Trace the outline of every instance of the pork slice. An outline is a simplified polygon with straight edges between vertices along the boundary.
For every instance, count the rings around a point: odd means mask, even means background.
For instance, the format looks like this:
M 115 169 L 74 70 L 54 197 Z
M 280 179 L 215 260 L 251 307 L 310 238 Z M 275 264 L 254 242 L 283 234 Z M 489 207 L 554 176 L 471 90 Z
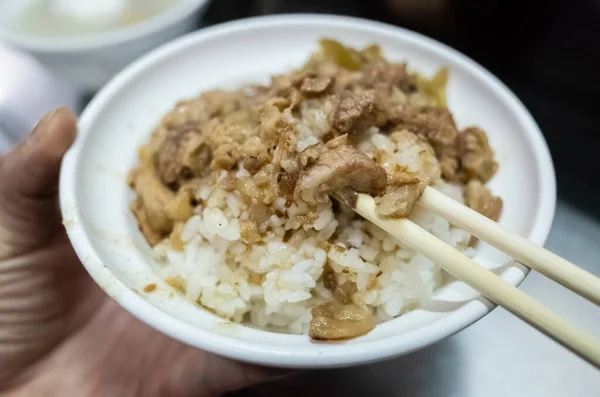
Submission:
M 311 145 L 305 148 L 298 156 L 300 165 L 302 169 L 309 167 L 316 163 L 320 156 L 327 150 L 326 146 L 321 143 Z
M 464 192 L 465 203 L 472 209 L 489 218 L 495 221 L 499 219 L 503 206 L 503 202 L 501 198 L 493 195 L 489 189 L 478 180 L 472 180 L 467 183 Z
M 442 108 L 426 106 L 411 107 L 403 106 L 397 106 L 390 111 L 389 120 L 397 129 L 406 129 L 426 139 L 433 145 L 454 145 L 456 141 L 458 134 L 457 128 L 451 113 L 446 108 Z
M 160 242 L 166 236 L 170 233 L 173 227 L 173 220 L 167 215 L 167 209 L 172 201 L 175 199 L 175 194 L 163 184 L 154 170 L 149 167 L 139 169 L 136 173 L 132 182 L 132 186 L 135 190 L 137 194 L 136 200 L 132 202 L 130 207 L 137 219 L 140 229 L 150 244 L 154 245 Z
M 427 142 L 408 130 L 393 131 L 389 138 L 395 143 L 398 150 L 394 155 L 396 164 L 387 167 L 388 179 L 388 185 L 384 194 L 375 197 L 376 211 L 381 216 L 403 217 L 408 215 L 426 187 L 440 178 L 440 168 L 432 148 Z M 385 162 L 393 164 L 390 159 Z
M 359 94 L 355 94 L 347 91 L 343 94 L 337 107 L 333 113 L 333 120 L 332 125 L 337 135 L 346 134 L 355 134 L 361 132 L 364 126 L 375 121 L 375 113 L 374 109 L 375 97 L 374 91 L 369 90 Z
M 319 340 L 336 340 L 354 338 L 366 334 L 376 326 L 372 315 L 369 309 L 361 307 L 353 303 L 343 304 L 336 301 L 333 301 L 316 306 L 312 310 L 312 317 L 309 328 L 309 335 L 312 339 Z
M 477 179 L 484 183 L 493 177 L 497 171 L 498 165 L 494 157 L 494 153 L 490 146 L 486 133 L 479 128 L 473 127 L 465 129 L 459 136 L 458 145 L 458 152 L 462 168 L 468 179 Z
M 304 95 L 309 96 L 318 96 L 324 93 L 328 90 L 332 83 L 333 79 L 329 77 L 309 77 L 304 78 L 300 86 L 300 90 Z
M 394 86 L 399 88 L 406 93 L 414 91 L 415 87 L 407 70 L 405 64 L 385 63 L 369 63 L 362 68 L 360 82 L 365 88 L 375 88 L 382 85 L 388 86 Z
M 158 174 L 163 183 L 172 188 L 175 189 L 185 181 L 197 176 L 201 176 L 208 172 L 212 156 L 209 146 L 205 144 L 205 140 L 198 130 L 198 124 L 193 122 L 187 122 L 182 125 L 172 130 L 168 131 L 162 145 L 157 154 L 156 161 L 156 166 Z
M 352 207 L 352 203 L 348 202 L 348 198 L 354 196 L 347 193 L 364 193 L 376 195 L 383 191 L 387 184 L 387 176 L 385 170 L 366 155 L 353 147 L 346 145 L 342 145 L 330 150 L 325 149 L 312 165 L 303 170 L 299 184 L 302 198 L 309 202 L 320 201 L 320 197 L 324 194 L 331 194 L 344 201 L 348 205 Z

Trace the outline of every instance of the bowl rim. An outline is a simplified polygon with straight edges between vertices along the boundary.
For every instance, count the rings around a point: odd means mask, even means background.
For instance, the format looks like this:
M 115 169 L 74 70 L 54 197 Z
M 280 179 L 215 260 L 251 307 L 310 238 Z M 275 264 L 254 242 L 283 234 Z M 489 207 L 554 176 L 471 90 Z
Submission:
M 42 53 L 53 52 L 73 52 L 98 49 L 121 44 L 155 33 L 184 19 L 191 14 L 208 5 L 211 0 L 181 0 L 181 2 L 155 16 L 134 25 L 76 37 L 66 37 L 56 41 L 56 37 L 37 37 L 16 33 L 8 27 L 0 25 L 0 37 L 10 44 L 30 51 Z
M 343 349 L 330 349 L 325 353 L 294 347 L 284 348 L 231 338 L 224 335 L 175 322 L 172 317 L 135 294 L 119 281 L 115 282 L 99 260 L 81 260 L 89 273 L 102 286 L 109 278 L 112 284 L 111 297 L 123 293 L 117 302 L 135 316 L 149 325 L 178 340 L 204 350 L 230 358 L 262 365 L 295 368 L 321 368 L 346 366 L 372 362 L 408 353 L 434 343 L 467 327 L 491 311 L 494 306 L 483 300 L 471 301 L 443 319 L 443 328 L 437 323 L 403 333 L 402 338 L 367 341 L 356 345 L 346 344 Z M 354 28 L 398 37 L 429 48 L 450 58 L 475 75 L 512 110 L 527 132 L 525 136 L 534 150 L 540 184 L 540 204 L 529 238 L 537 244 L 543 244 L 548 236 L 554 215 L 556 200 L 556 184 L 554 170 L 548 147 L 535 121 L 518 98 L 496 77 L 480 65 L 461 53 L 435 40 L 409 30 L 379 22 L 353 17 L 317 14 L 286 14 L 243 19 L 221 24 L 184 36 L 149 53 L 121 72 L 106 85 L 86 108 L 80 120 L 82 132 L 102 112 L 104 107 L 119 90 L 144 69 L 200 41 L 213 39 L 220 36 L 256 29 L 294 24 L 305 27 L 312 25 Z M 77 207 L 75 178 L 79 157 L 78 152 L 86 135 L 81 134 L 65 158 L 60 177 L 60 199 L 63 216 L 78 219 L 80 215 Z M 90 241 L 90 237 L 83 228 L 75 228 L 67 231 L 79 258 L 100 258 Z M 514 281 L 516 286 L 525 278 L 524 274 Z

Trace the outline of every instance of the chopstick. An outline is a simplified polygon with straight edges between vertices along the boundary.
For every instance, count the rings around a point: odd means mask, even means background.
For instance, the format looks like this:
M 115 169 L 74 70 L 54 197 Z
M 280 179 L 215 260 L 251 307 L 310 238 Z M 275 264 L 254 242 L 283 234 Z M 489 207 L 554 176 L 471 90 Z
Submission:
M 473 235 L 504 252 L 521 263 L 539 272 L 594 303 L 600 306 L 600 278 L 578 267 L 572 263 L 518 235 L 507 230 L 493 221 L 431 187 L 427 187 L 417 204 L 423 208 L 429 210 L 444 218 L 454 225 L 469 232 Z
M 355 209 L 357 213 L 381 228 L 397 239 L 404 245 L 422 254 L 438 264 L 455 277 L 465 282 L 477 290 L 490 300 L 503 307 L 596 366 L 600 368 L 600 343 L 585 332 L 580 330 L 525 293 L 510 284 L 437 238 L 406 218 L 397 219 L 381 218 L 375 213 L 375 203 L 373 197 L 359 193 Z

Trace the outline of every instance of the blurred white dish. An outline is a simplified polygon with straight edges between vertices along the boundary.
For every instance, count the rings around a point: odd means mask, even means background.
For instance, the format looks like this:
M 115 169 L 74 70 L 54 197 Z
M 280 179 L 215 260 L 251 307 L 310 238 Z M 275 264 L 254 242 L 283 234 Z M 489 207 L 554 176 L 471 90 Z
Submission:
M 126 9 L 127 0 L 88 0 L 84 2 L 77 0 L 49 0 L 50 9 L 55 14 L 91 23 L 95 23 L 114 20 L 118 18 Z
M 66 106 L 75 111 L 79 110 L 75 93 L 57 82 L 51 74 L 31 56 L 7 47 L 0 41 L 0 154 L 7 151 L 27 134 L 46 113 L 59 106 Z
M 126 27 L 72 37 L 45 37 L 19 33 L 13 29 L 15 19 L 39 0 L 5 0 L 0 3 L 0 38 L 15 47 L 31 52 L 60 79 L 74 85 L 79 89 L 94 91 L 98 89 L 119 71 L 135 59 L 162 44 L 194 29 L 201 14 L 205 9 L 210 0 L 181 0 L 160 14 L 138 23 Z
M 232 358 L 266 365 L 307 368 L 345 366 L 385 359 L 424 347 L 456 332 L 485 315 L 492 307 L 465 284 L 456 282 L 442 288 L 436 298 L 445 302 L 414 311 L 381 325 L 365 336 L 341 343 L 315 343 L 306 336 L 276 334 L 230 323 L 178 296 L 170 297 L 170 288 L 153 273 L 151 252 L 127 206 L 133 195 L 126 185 L 126 175 L 136 162 L 136 150 L 148 137 L 163 115 L 180 99 L 192 97 L 209 88 L 234 88 L 242 83 L 265 82 L 269 76 L 301 65 L 316 47 L 318 38 L 329 37 L 357 47 L 380 43 L 386 58 L 396 61 L 407 60 L 411 68 L 429 75 L 441 66 L 450 66 L 448 101 L 460 127 L 474 123 L 486 129 L 497 155 L 500 169 L 490 186 L 503 199 L 506 206 L 500 223 L 538 243 L 545 241 L 553 218 L 556 192 L 553 167 L 547 147 L 536 124 L 518 99 L 490 73 L 463 55 L 433 40 L 403 29 L 365 20 L 334 16 L 288 15 L 243 20 L 214 27 L 183 38 L 159 49 L 140 60 L 119 75 L 93 100 L 80 120 L 80 136 L 64 161 L 60 187 L 62 212 L 69 236 L 80 258 L 90 273 L 104 290 L 125 308 L 145 322 L 173 337 L 191 345 Z M 485 266 L 498 269 L 504 279 L 516 286 L 525 277 L 522 267 L 506 265 L 508 258 L 484 245 L 479 245 L 475 259 Z M 148 283 L 156 283 L 159 287 L 151 295 L 141 292 Z

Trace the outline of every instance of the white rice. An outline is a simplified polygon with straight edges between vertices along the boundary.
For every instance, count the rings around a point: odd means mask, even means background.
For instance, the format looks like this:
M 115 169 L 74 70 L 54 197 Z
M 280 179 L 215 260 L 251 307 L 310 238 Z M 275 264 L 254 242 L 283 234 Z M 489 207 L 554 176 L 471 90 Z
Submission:
M 332 298 L 332 294 L 323 284 L 321 278 L 326 264 L 333 270 L 339 285 L 348 280 L 356 283 L 357 291 L 351 298 L 356 302 L 363 302 L 371 307 L 377 322 L 386 321 L 418 306 L 429 299 L 442 282 L 442 272 L 439 267 L 423 256 L 404 247 L 377 227 L 346 212 L 334 214 L 331 202 L 320 204 L 314 221 L 290 233 L 289 216 L 308 213 L 308 208 L 296 203 L 286 210 L 284 198 L 277 199 L 273 206 L 285 216 L 273 215 L 268 221 L 268 229 L 258 244 L 246 244 L 241 240 L 239 222 L 248 218 L 247 207 L 236 193 L 229 193 L 214 186 L 201 186 L 196 195 L 205 203 L 185 225 L 180 237 L 185 244 L 183 252 L 173 251 L 168 240 L 156 246 L 154 250 L 162 265 L 160 271 L 164 278 L 180 276 L 185 282 L 185 296 L 225 318 L 266 329 L 299 334 L 307 333 L 312 307 Z M 445 219 L 415 208 L 409 218 L 461 252 L 467 250 L 470 234 L 453 227 Z M 299 150 L 319 141 L 318 137 L 327 131 L 327 103 L 323 109 L 307 100 L 302 106 L 302 122 L 296 121 Z M 360 149 L 368 153 L 377 150 L 389 152 L 398 163 L 412 167 L 416 154 L 397 150 L 394 142 L 374 128 L 371 137 L 360 144 Z M 434 187 L 462 202 L 462 188 L 439 181 Z M 248 172 L 240 168 L 240 178 Z

